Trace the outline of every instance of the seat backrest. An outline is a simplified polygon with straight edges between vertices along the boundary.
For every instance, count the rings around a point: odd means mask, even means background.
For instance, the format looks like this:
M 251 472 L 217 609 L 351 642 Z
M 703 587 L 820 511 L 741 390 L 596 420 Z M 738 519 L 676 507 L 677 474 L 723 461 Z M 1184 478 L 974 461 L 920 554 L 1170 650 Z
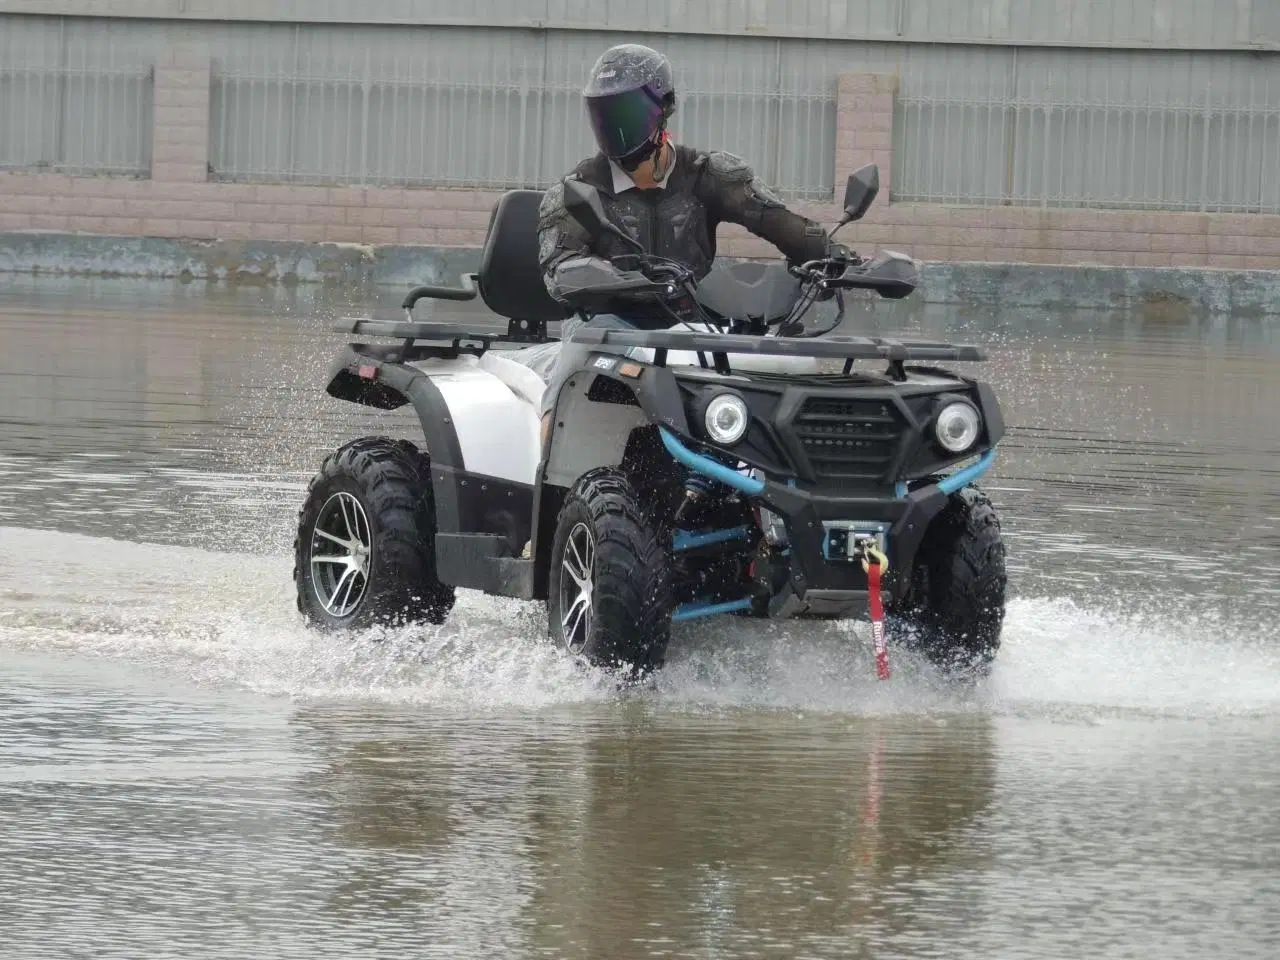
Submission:
M 481 297 L 490 310 L 508 319 L 544 323 L 559 322 L 571 316 L 571 311 L 547 293 L 538 259 L 538 212 L 544 193 L 538 190 L 520 189 L 507 192 L 498 201 L 492 213 L 482 254 L 477 282 Z

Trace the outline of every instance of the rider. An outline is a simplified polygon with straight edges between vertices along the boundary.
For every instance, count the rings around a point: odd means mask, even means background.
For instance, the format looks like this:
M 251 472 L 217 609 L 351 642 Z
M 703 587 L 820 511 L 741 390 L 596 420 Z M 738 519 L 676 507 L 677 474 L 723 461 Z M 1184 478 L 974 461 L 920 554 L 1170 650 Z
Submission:
M 849 249 L 831 241 L 824 227 L 789 210 L 741 158 L 722 151 L 706 152 L 672 142 L 666 126 L 677 105 L 671 66 L 667 56 L 640 44 L 623 44 L 607 49 L 594 66 L 584 92 L 589 121 L 600 151 L 547 190 L 539 209 L 539 260 L 549 293 L 562 301 L 557 274 L 562 265 L 584 257 L 609 258 L 634 252 L 612 235 L 589 238 L 566 211 L 563 181 L 576 178 L 598 190 L 607 216 L 643 245 L 648 253 L 680 262 L 699 279 L 708 273 L 716 253 L 716 229 L 721 222 L 734 222 L 774 244 L 794 264 L 830 257 L 847 262 Z M 561 382 L 592 350 L 609 351 L 608 347 L 585 347 L 567 341 L 580 322 L 576 317 L 563 322 L 561 346 L 542 403 L 544 427 Z M 627 315 L 599 314 L 587 321 L 591 326 L 650 329 L 669 328 L 677 319 L 653 302 L 627 307 Z M 675 307 L 682 320 L 690 316 Z

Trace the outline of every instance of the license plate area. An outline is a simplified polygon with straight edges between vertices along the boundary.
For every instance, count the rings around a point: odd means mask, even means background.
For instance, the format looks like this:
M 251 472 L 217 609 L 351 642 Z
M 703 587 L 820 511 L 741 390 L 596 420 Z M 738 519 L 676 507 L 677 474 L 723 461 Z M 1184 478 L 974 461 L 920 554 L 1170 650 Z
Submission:
M 859 545 L 868 540 L 874 540 L 876 548 L 884 554 L 886 551 L 886 539 L 888 528 L 886 524 L 875 522 L 841 521 L 824 521 L 823 555 L 825 559 L 831 562 L 860 562 L 861 556 Z

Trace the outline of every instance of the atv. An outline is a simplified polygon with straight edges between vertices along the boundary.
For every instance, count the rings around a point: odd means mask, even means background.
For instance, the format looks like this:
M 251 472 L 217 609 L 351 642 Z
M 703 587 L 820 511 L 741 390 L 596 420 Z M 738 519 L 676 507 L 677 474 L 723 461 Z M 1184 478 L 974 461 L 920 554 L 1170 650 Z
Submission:
M 425 443 L 368 436 L 330 454 L 311 482 L 299 515 L 294 576 L 299 609 L 311 626 L 333 629 L 445 621 L 458 588 L 546 603 L 551 639 L 590 664 L 648 672 L 663 665 L 673 624 L 719 614 L 778 619 L 873 617 L 877 637 L 912 646 L 948 673 L 983 674 L 998 652 L 1005 605 L 1005 551 L 994 506 L 973 484 L 991 467 L 1005 425 L 991 386 L 936 366 L 939 361 L 985 361 L 977 346 L 831 334 L 844 314 L 844 290 L 861 289 L 899 300 L 918 285 L 917 263 L 893 251 L 846 261 L 720 263 L 699 283 L 680 265 L 644 255 L 640 245 L 609 221 L 593 188 L 570 180 L 565 204 L 586 231 L 611 231 L 637 250 L 621 280 L 585 262 L 564 304 L 548 295 L 538 266 L 536 233 L 540 190 L 512 190 L 501 197 L 492 212 L 478 272 L 464 275 L 460 287 L 417 287 L 404 299 L 405 321 L 349 320 L 342 332 L 396 341 L 348 343 L 330 369 L 327 391 L 331 397 L 388 411 L 412 403 Z M 568 339 L 600 348 L 561 386 L 545 431 L 538 413 L 547 382 L 519 357 L 533 345 L 554 343 L 548 325 L 610 309 L 619 297 L 693 301 L 698 319 L 658 331 L 577 328 Z M 507 323 L 505 331 L 412 319 L 420 299 L 468 301 L 476 297 Z M 878 169 L 870 164 L 849 177 L 840 227 L 865 215 L 878 193 Z M 837 322 L 812 333 L 802 319 L 815 302 L 835 302 Z

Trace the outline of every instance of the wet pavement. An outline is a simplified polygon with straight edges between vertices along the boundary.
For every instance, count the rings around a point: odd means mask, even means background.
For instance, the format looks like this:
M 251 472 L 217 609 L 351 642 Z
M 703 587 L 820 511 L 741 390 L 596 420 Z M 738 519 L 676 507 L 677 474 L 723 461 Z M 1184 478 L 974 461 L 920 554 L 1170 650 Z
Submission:
M 1271 957 L 1280 954 L 1280 758 L 1280 327 L 1272 321 L 1161 310 L 1120 314 L 884 308 L 851 319 L 851 329 L 987 343 L 994 359 L 962 368 L 995 383 L 1011 430 L 986 486 L 1002 516 L 1011 555 L 1012 597 L 1004 648 L 990 682 L 967 694 L 946 688 L 922 665 L 899 655 L 891 682 L 877 684 L 864 625 L 693 624 L 678 631 L 669 666 L 650 689 L 619 695 L 607 678 L 577 671 L 546 644 L 540 608 L 466 593 L 446 626 L 350 640 L 304 631 L 293 609 L 290 545 L 303 486 L 327 449 L 367 431 L 414 437 L 410 415 L 366 412 L 323 395 L 324 372 L 341 337 L 326 326 L 371 308 L 359 293 L 6 276 L 0 282 L 0 957 L 485 956 L 538 957 Z M 372 310 L 391 314 L 401 292 L 382 289 Z

